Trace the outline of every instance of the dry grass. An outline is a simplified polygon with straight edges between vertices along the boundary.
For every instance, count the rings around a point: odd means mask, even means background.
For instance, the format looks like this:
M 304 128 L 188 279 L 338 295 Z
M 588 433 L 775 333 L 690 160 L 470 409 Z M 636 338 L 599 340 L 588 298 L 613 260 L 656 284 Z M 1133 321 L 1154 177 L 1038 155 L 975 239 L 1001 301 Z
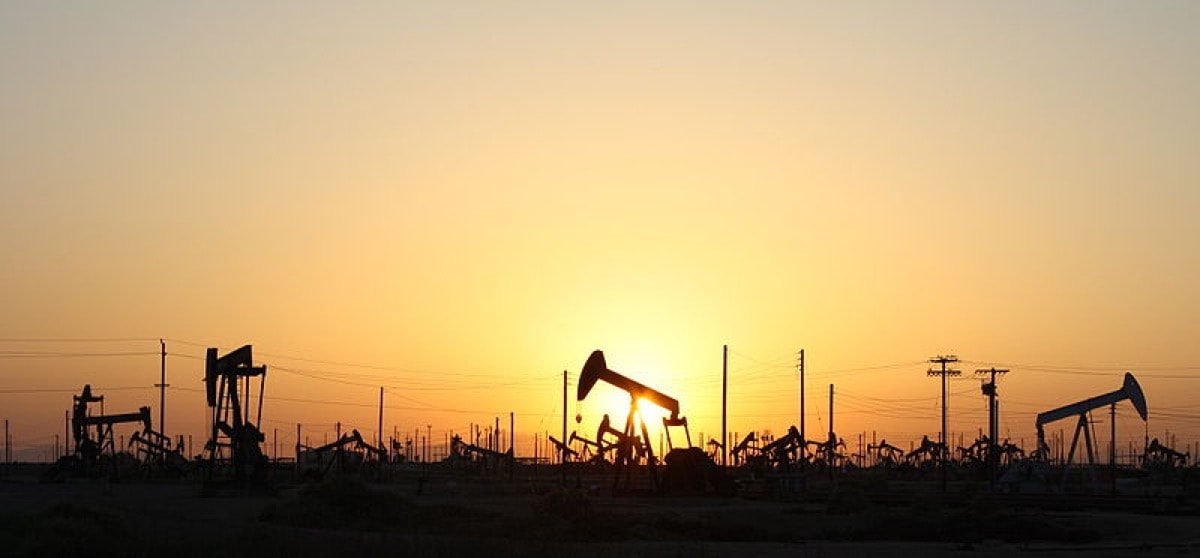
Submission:
M 0 484 L 0 556 L 146 556 L 178 558 L 193 556 L 326 556 L 352 553 L 358 556 L 597 556 L 622 555 L 703 556 L 787 553 L 829 545 L 894 544 L 900 549 L 932 544 L 1059 544 L 1124 543 L 1152 533 L 1156 540 L 1192 541 L 1195 518 L 1088 513 L 1052 513 L 1002 508 L 982 494 L 965 506 L 947 507 L 931 495 L 916 495 L 907 503 L 886 507 L 872 504 L 864 488 L 846 484 L 823 502 L 789 503 L 732 498 L 618 499 L 586 490 L 528 483 L 444 479 L 424 484 L 419 494 L 416 483 L 367 484 L 356 480 L 339 480 L 282 490 L 279 495 L 257 494 L 204 498 L 193 484 L 115 485 L 84 483 L 50 486 Z

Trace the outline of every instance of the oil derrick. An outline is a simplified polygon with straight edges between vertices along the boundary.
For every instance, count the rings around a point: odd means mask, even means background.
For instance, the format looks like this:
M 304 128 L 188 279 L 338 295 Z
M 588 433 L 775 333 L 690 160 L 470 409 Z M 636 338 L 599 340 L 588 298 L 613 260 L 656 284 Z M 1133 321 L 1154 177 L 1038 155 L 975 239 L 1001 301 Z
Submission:
M 229 478 L 240 483 L 265 484 L 268 461 L 260 446 L 265 438 L 260 429 L 262 407 L 266 370 L 266 366 L 253 366 L 252 346 L 246 345 L 219 358 L 217 348 L 208 348 L 206 356 L 205 379 L 207 401 L 212 414 L 211 438 L 206 444 L 208 467 L 206 481 L 211 482 L 220 477 Z M 253 398 L 251 379 L 258 377 L 257 407 L 251 407 Z
M 150 408 L 143 406 L 138 412 L 109 415 L 92 414 L 89 406 L 94 403 L 103 403 L 104 396 L 93 396 L 90 385 L 85 385 L 80 395 L 73 396 L 73 406 L 71 416 L 71 425 L 74 444 L 74 452 L 61 458 L 42 478 L 43 482 L 53 482 L 61 480 L 68 476 L 100 477 L 107 469 L 112 479 L 118 479 L 120 475 L 119 461 L 113 431 L 113 425 L 127 423 L 143 423 L 145 431 L 151 429 Z
M 725 491 L 724 476 L 710 457 L 697 447 L 692 447 L 686 418 L 680 415 L 679 401 L 607 368 L 603 352 L 598 350 L 590 355 L 581 373 L 577 390 L 577 401 L 583 401 L 598 381 L 603 381 L 630 394 L 630 406 L 623 430 L 612 428 L 606 415 L 597 436 L 597 443 L 603 446 L 605 436 L 612 435 L 615 439 L 615 474 L 613 488 L 614 492 L 633 492 L 632 475 L 635 468 L 644 467 L 655 491 L 674 493 L 698 493 L 714 488 Z M 663 479 L 659 479 L 658 460 L 654 453 L 648 430 L 639 410 L 639 401 L 648 401 L 670 412 L 670 416 L 663 419 L 669 449 L 665 458 L 666 468 Z M 670 427 L 684 427 L 686 446 L 677 448 L 672 445 L 670 434 Z

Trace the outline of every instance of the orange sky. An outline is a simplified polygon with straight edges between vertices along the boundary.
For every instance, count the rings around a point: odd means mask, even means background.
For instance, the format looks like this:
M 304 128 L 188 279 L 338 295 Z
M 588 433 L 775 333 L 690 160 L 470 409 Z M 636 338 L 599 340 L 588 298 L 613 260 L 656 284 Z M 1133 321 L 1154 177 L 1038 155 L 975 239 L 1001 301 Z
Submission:
M 951 384 L 951 430 L 972 437 L 986 416 L 973 369 L 995 364 L 1013 369 L 1000 385 L 1007 430 L 1031 449 L 1034 413 L 1116 388 L 1125 369 L 1138 374 L 1151 404 L 1151 435 L 1178 432 L 1181 444 L 1200 440 L 1200 369 L 1199 224 L 1200 71 L 1195 6 L 1186 3 L 910 4 L 821 5 L 615 2 L 592 6 L 473 3 L 347 7 L 282 3 L 184 5 L 15 2 L 0 8 L 0 251 L 6 269 L 0 296 L 0 406 L 23 456 L 36 459 L 52 444 L 71 396 L 82 385 L 140 388 L 106 392 L 108 410 L 158 404 L 159 337 L 168 341 L 168 430 L 201 436 L 204 407 L 199 391 L 204 347 L 253 344 L 269 372 L 266 418 L 289 448 L 298 421 L 325 435 L 338 420 L 373 432 L 379 384 L 388 386 L 387 430 L 431 427 L 436 439 L 515 411 L 522 452 L 536 433 L 560 429 L 561 372 L 576 375 L 591 350 L 604 349 L 613 368 L 676 397 L 706 439 L 719 429 L 721 345 L 731 346 L 730 431 L 783 430 L 797 421 L 796 351 L 806 349 L 810 366 L 808 430 L 827 428 L 827 384 L 837 383 L 836 429 L 848 439 L 864 431 L 904 442 L 938 430 L 938 380 L 924 376 L 930 356 L 958 353 L 965 375 Z M 590 434 L 604 412 L 620 413 L 621 395 L 597 389 L 597 400 L 568 408 Z M 1126 405 L 1119 425 L 1128 440 L 1146 432 Z M 116 352 L 148 353 L 132 356 L 64 356 Z

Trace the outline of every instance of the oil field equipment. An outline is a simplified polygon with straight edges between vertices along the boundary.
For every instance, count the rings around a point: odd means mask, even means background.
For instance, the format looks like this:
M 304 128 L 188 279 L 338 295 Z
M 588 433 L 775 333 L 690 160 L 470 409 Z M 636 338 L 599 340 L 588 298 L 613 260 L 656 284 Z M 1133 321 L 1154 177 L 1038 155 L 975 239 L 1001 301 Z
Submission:
M 889 469 L 898 467 L 904 459 L 904 451 L 900 448 L 888 443 L 886 439 L 882 439 L 878 445 L 872 444 L 868 445 L 868 452 L 873 455 L 872 460 L 875 464 Z
M 1049 423 L 1074 416 L 1078 417 L 1077 425 L 1066 461 L 1067 466 L 1073 462 L 1081 431 L 1083 433 L 1089 466 L 1096 463 L 1095 449 L 1088 417 L 1092 410 L 1107 406 L 1111 406 L 1112 420 L 1112 433 L 1115 440 L 1115 408 L 1117 403 L 1128 399 L 1144 422 L 1147 418 L 1147 406 L 1145 397 L 1139 384 L 1131 373 L 1126 371 L 1122 387 L 1114 391 L 1038 414 L 1036 420 L 1038 443 L 1038 455 L 1044 459 L 1048 457 L 1050 449 L 1045 441 L 1044 426 Z
M 265 439 L 260 429 L 266 372 L 266 366 L 253 366 L 252 345 L 246 345 L 218 358 L 218 348 L 207 348 L 205 372 L 206 395 L 212 418 L 211 437 L 206 444 L 208 467 L 206 481 L 213 481 L 219 476 L 242 482 L 249 481 L 255 484 L 265 483 L 268 461 L 260 446 Z M 253 407 L 252 379 L 258 377 L 257 406 Z
M 1154 438 L 1146 447 L 1143 457 L 1143 466 L 1148 469 L 1170 469 L 1186 467 L 1189 457 L 1187 452 L 1180 452 L 1171 447 L 1165 445 L 1159 442 L 1158 438 Z
M 104 397 L 93 395 L 90 384 L 84 386 L 80 395 L 73 396 L 73 406 L 71 414 L 71 424 L 74 447 L 74 452 L 61 458 L 41 479 L 45 482 L 56 482 L 68 476 L 98 477 L 108 470 L 112 478 L 119 478 L 119 468 L 113 426 L 117 424 L 134 423 L 141 423 L 145 431 L 151 431 L 150 407 L 142 406 L 138 412 L 109 415 L 91 413 L 90 404 L 97 403 L 103 404 Z
M 597 442 L 578 435 L 577 430 L 572 432 L 567 444 L 571 444 L 578 442 L 583 446 L 579 454 L 580 460 L 595 464 L 606 464 L 605 452 L 609 449 Z M 596 448 L 594 454 L 592 448 Z
M 183 477 L 187 475 L 189 464 L 187 459 L 183 454 L 183 444 L 182 437 L 174 443 L 170 437 L 154 430 L 147 425 L 142 431 L 136 432 L 129 438 L 128 447 L 133 449 L 147 476 L 156 471 L 160 471 L 170 475 Z
M 745 459 L 745 455 L 748 451 L 752 454 L 758 450 L 756 444 L 758 440 L 756 432 L 751 431 L 733 448 L 730 455 L 733 459 L 735 466 L 741 464 Z
M 478 472 L 490 472 L 496 474 L 500 472 L 502 465 L 511 465 L 513 461 L 513 451 L 511 447 L 505 452 L 498 452 L 487 448 L 464 442 L 460 436 L 455 435 L 451 438 L 450 453 L 446 460 L 452 464 L 466 464 L 472 470 Z
M 563 457 L 563 462 L 569 462 L 571 457 L 578 458 L 579 454 L 567 444 L 557 439 L 551 435 L 546 436 L 553 446 Z
M 755 460 L 756 464 L 769 468 L 787 471 L 796 463 L 802 454 L 804 446 L 803 437 L 795 426 L 790 426 L 786 434 L 776 438 L 762 447 L 759 454 Z
M 300 443 L 297 458 L 297 465 L 300 471 L 300 478 L 307 480 L 320 480 L 331 474 L 358 474 L 368 467 L 381 467 L 387 460 L 387 449 L 372 445 L 363 438 L 356 428 L 349 433 L 343 434 L 336 441 L 317 447 L 307 447 Z
M 577 400 L 582 402 L 600 380 L 626 392 L 630 397 L 630 405 L 623 430 L 612 428 L 606 415 L 595 441 L 603 447 L 605 436 L 610 434 L 617 438 L 613 492 L 632 491 L 632 472 L 642 461 L 655 491 L 675 493 L 698 493 L 712 488 L 725 489 L 724 474 L 701 448 L 692 447 L 686 419 L 680 416 L 679 402 L 675 399 L 625 376 L 608 369 L 603 352 L 596 350 L 591 353 L 581 372 L 577 390 Z M 639 401 L 647 401 L 669 412 L 669 416 L 663 419 L 669 450 L 664 460 L 666 464 L 663 480 L 659 478 L 657 458 L 654 454 L 648 430 L 639 410 Z M 671 446 L 670 427 L 684 427 L 686 446 L 678 448 Z

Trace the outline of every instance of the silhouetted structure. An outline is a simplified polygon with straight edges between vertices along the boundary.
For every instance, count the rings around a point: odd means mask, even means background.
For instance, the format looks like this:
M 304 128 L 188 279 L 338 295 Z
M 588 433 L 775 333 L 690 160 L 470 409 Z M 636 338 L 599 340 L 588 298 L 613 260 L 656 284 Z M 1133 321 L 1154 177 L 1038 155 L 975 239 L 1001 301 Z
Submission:
M 605 436 L 614 436 L 616 472 L 613 487 L 614 492 L 631 491 L 632 471 L 643 463 L 652 484 L 652 490 L 676 493 L 698 493 L 710 489 L 724 489 L 723 475 L 702 448 L 692 448 L 687 419 L 679 415 L 680 408 L 677 400 L 607 368 L 603 352 L 598 350 L 589 356 L 581 373 L 577 390 L 577 400 L 583 401 L 598 381 L 603 381 L 630 394 L 630 407 L 623 430 L 612 428 L 608 415 L 605 415 L 597 435 L 596 443 L 603 449 Z M 661 482 L 658 473 L 658 462 L 650 442 L 649 432 L 637 406 L 642 399 L 669 411 L 670 416 L 662 419 L 669 449 L 666 456 L 665 483 Z M 670 427 L 684 427 L 687 446 L 675 449 L 670 434 Z
M 350 433 L 342 434 L 337 440 L 318 447 L 310 447 L 300 444 L 297 460 L 300 478 L 304 480 L 320 480 L 331 475 L 359 474 L 369 467 L 377 471 L 387 460 L 388 450 L 373 445 L 365 440 L 357 429 L 353 429 Z
M 246 345 L 219 358 L 217 348 L 208 348 L 206 357 L 205 378 L 207 401 L 212 413 L 211 437 L 205 446 L 208 453 L 208 467 L 206 480 L 211 482 L 219 477 L 227 477 L 239 482 L 249 481 L 255 484 L 265 484 L 268 460 L 259 446 L 265 440 L 260 428 L 266 371 L 266 366 L 253 366 L 252 345 Z M 256 408 L 250 405 L 253 400 L 251 378 L 259 378 Z
M 145 432 L 153 432 L 151 428 L 150 408 L 146 406 L 141 407 L 138 412 L 109 415 L 91 415 L 90 405 L 94 403 L 103 403 L 104 397 L 93 395 L 90 384 L 84 386 L 80 395 L 73 396 L 73 407 L 71 415 L 71 425 L 74 444 L 74 452 L 61 458 L 42 478 L 45 483 L 61 480 L 67 476 L 99 477 L 107 469 L 111 478 L 116 479 L 120 477 L 120 469 L 113 430 L 113 425 L 127 423 L 142 423 Z

